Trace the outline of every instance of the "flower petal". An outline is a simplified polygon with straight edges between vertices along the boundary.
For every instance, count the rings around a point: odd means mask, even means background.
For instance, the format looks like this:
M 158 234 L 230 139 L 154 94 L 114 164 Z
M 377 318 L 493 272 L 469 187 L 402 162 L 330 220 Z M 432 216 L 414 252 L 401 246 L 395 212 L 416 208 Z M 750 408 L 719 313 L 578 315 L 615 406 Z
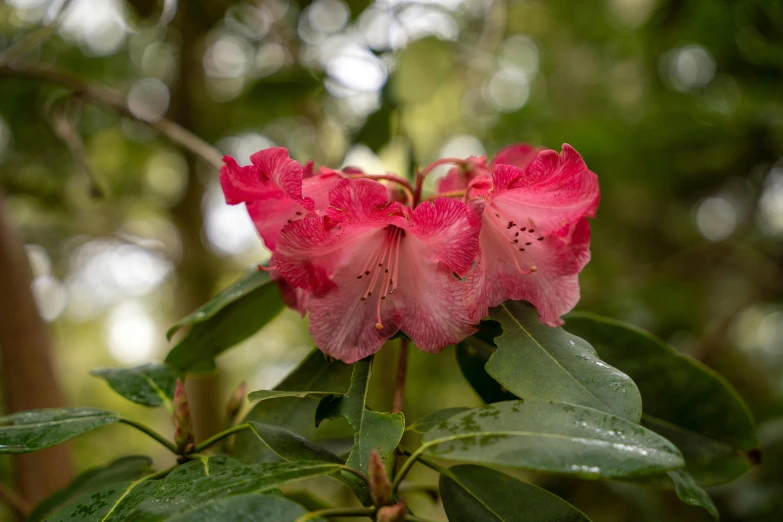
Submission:
M 392 216 L 402 216 L 404 207 L 398 202 L 390 202 L 387 187 L 377 181 L 366 179 L 343 179 L 338 181 L 333 185 L 329 194 L 330 208 L 327 209 L 327 215 L 335 221 L 351 223 L 374 224 L 389 223 Z
M 479 233 L 481 229 L 481 208 L 476 203 L 469 206 L 455 199 L 439 198 L 431 201 L 422 203 L 411 212 L 409 223 L 402 222 L 401 226 L 426 245 L 427 249 L 421 253 L 432 260 L 441 262 L 452 271 L 464 277 L 471 268 L 479 250 Z
M 307 214 L 308 210 L 299 202 L 290 198 L 287 194 L 275 187 L 276 190 L 268 190 L 261 199 L 256 199 L 247 203 L 247 210 L 255 226 L 265 245 L 270 251 L 275 252 L 277 248 L 277 239 L 282 229 L 285 225 L 301 218 Z
M 576 222 L 584 216 L 594 216 L 599 202 L 599 190 L 597 176 L 588 169 L 579 155 L 573 148 L 565 144 L 561 155 L 549 150 L 540 152 L 533 163 L 524 171 L 510 165 L 497 165 L 494 169 L 494 186 L 490 198 L 496 212 L 500 214 L 502 219 L 537 230 L 541 234 L 550 234 Z
M 288 150 L 283 147 L 273 147 L 255 153 L 250 156 L 251 163 L 259 169 L 259 171 L 288 195 L 295 200 L 303 200 L 302 183 L 304 175 L 304 169 L 299 163 L 289 157 Z
M 486 316 L 489 308 L 496 306 L 507 300 L 527 300 L 538 309 L 542 322 L 553 326 L 561 324 L 560 316 L 571 310 L 579 300 L 578 274 L 589 259 L 589 227 L 587 219 L 583 218 L 565 238 L 554 234 L 539 240 L 536 236 L 512 227 L 507 229 L 503 227 L 488 213 L 493 211 L 490 206 L 486 211 L 481 236 L 481 253 L 478 263 L 468 275 L 464 296 L 472 319 L 478 320 Z
M 511 165 L 523 170 L 527 168 L 533 161 L 538 153 L 542 149 L 531 146 L 531 145 L 522 143 L 506 147 L 497 153 L 492 162 L 492 166 L 504 164 Z
M 464 163 L 449 170 L 447 174 L 439 180 L 437 188 L 437 193 L 451 192 L 465 190 L 470 182 L 476 177 L 484 175 L 489 175 L 491 171 L 486 164 L 486 157 L 482 156 L 478 157 L 472 156 L 464 160 Z
M 437 352 L 447 345 L 459 342 L 476 331 L 476 321 L 469 316 L 469 311 L 463 304 L 463 295 L 465 283 L 452 274 L 452 270 L 441 263 L 429 260 L 425 262 L 427 245 L 414 241 L 408 241 L 401 258 L 400 278 L 399 286 L 392 298 L 397 299 L 396 306 L 399 311 L 400 329 L 411 338 L 418 348 L 430 352 Z
M 261 180 L 261 174 L 255 166 L 239 166 L 235 160 L 228 155 L 223 158 L 224 164 L 220 171 L 220 182 L 227 204 L 234 205 L 242 202 L 251 201 L 261 196 L 265 190 Z

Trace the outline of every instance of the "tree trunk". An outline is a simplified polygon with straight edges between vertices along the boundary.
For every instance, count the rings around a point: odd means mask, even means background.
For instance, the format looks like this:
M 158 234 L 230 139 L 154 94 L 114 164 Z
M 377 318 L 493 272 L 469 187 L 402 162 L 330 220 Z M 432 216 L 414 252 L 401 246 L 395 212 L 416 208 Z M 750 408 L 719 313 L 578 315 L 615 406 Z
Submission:
M 52 362 L 52 342 L 48 326 L 39 315 L 31 289 L 31 275 L 28 260 L 22 241 L 12 223 L 5 204 L 5 194 L 0 190 L 0 290 L 0 354 L 2 358 L 2 386 L 6 413 L 43 408 L 63 407 L 65 403 Z M 73 467 L 68 446 L 63 444 L 39 452 L 11 457 L 18 493 L 29 503 L 35 503 L 68 484 L 73 475 Z

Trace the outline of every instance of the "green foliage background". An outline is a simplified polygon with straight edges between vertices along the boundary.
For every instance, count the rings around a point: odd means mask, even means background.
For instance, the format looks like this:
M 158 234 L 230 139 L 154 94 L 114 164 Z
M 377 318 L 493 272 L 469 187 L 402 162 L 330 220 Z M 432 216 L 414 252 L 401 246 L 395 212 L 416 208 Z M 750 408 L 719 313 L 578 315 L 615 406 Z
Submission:
M 737 482 L 710 490 L 725 521 L 777 521 L 783 512 L 783 310 L 783 3 L 770 0 L 717 1 L 613 0 L 604 2 L 542 1 L 342 2 L 228 1 L 181 2 L 173 20 L 154 1 L 111 2 L 124 25 L 122 40 L 112 41 L 111 25 L 88 32 L 68 23 L 21 63 L 54 66 L 125 93 L 152 77 L 168 89 L 167 115 L 222 150 L 237 155 L 272 143 L 288 147 L 297 159 L 338 168 L 345 160 L 407 174 L 441 156 L 496 152 L 501 146 L 522 141 L 553 149 L 565 141 L 576 147 L 601 180 L 602 203 L 593 225 L 592 260 L 583 274 L 580 308 L 640 325 L 723 374 L 747 400 L 758 423 L 763 455 L 761 464 Z M 235 244 L 214 239 L 247 225 L 237 213 L 225 219 L 214 171 L 141 125 L 94 106 L 70 100 L 69 113 L 84 144 L 92 173 L 105 198 L 91 199 L 86 178 L 52 128 L 52 117 L 66 90 L 4 73 L 0 78 L 0 180 L 28 245 L 57 343 L 57 366 L 71 404 L 107 408 L 169 430 L 166 413 L 131 404 L 111 393 L 104 380 L 85 377 L 90 368 L 128 364 L 139 352 L 161 361 L 168 349 L 164 330 L 236 278 L 247 265 L 265 260 L 265 251 L 238 232 Z M 253 389 L 269 389 L 312 348 L 305 322 L 288 309 L 257 335 L 218 359 L 219 374 L 208 383 L 219 405 L 241 379 Z M 594 520 L 708 520 L 707 514 L 679 503 L 672 493 L 657 493 L 620 483 L 596 483 L 531 475 L 526 477 L 571 502 Z M 409 422 L 436 409 L 481 404 L 459 371 L 453 348 L 438 355 L 413 352 L 405 413 Z M 112 427 L 72 443 L 79 467 L 85 469 L 129 453 L 149 454 L 165 464 L 166 454 L 140 435 Z M 392 32 L 392 44 L 363 50 L 374 67 L 333 65 L 345 52 L 337 37 L 384 41 L 382 31 L 364 31 L 371 8 L 403 21 L 422 20 L 417 28 Z M 35 32 L 46 12 L 41 3 L 16 1 L 0 4 L 0 47 Z M 389 409 L 396 346 L 389 345 L 377 358 L 370 404 Z M 153 332 L 149 345 L 121 341 L 139 333 L 139 324 Z M 335 31 L 331 19 L 346 6 L 348 15 Z M 149 262 L 164 272 L 149 284 Z M 133 254 L 137 264 L 116 261 Z M 368 90 L 378 69 L 382 79 Z

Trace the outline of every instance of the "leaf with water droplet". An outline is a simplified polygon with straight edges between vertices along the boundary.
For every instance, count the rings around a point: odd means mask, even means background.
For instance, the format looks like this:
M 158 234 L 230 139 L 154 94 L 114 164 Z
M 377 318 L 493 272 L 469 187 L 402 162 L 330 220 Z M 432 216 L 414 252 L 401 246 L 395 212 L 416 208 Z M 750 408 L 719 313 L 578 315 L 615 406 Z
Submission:
M 637 384 L 642 396 L 644 405 L 643 424 L 672 441 L 683 452 L 687 464 L 686 469 L 701 485 L 719 484 L 734 479 L 750 469 L 753 452 L 758 443 L 751 414 L 743 400 L 729 383 L 717 373 L 639 328 L 611 319 L 585 313 L 572 313 L 567 316 L 565 328 L 590 340 L 603 360 L 627 373 Z M 660 478 L 668 484 L 666 477 Z
M 205 457 L 189 462 L 178 467 L 162 480 L 140 480 L 124 484 L 120 487 L 112 486 L 89 497 L 73 503 L 58 511 L 48 518 L 47 522 L 72 522 L 76 520 L 100 520 L 104 522 L 118 522 L 127 520 L 150 521 L 169 520 L 173 517 L 183 520 L 189 520 L 203 509 L 209 513 L 217 498 L 230 504 L 228 499 L 240 496 L 255 495 L 273 492 L 283 484 L 316 476 L 332 474 L 342 468 L 339 464 L 308 461 L 287 462 L 247 465 L 226 457 Z M 233 518 L 217 518 L 213 520 L 236 520 Z M 249 508 L 240 502 L 241 509 Z
M 164 406 L 170 413 L 172 409 L 172 401 L 178 375 L 174 369 L 164 364 L 156 364 L 152 363 L 132 368 L 108 368 L 91 370 L 91 374 L 106 380 L 113 390 L 127 399 L 138 404 L 153 407 Z
M 457 414 L 467 411 L 470 408 L 462 407 L 454 407 L 435 411 L 418 419 L 414 423 L 407 427 L 405 431 L 412 431 L 423 434 Z
M 632 422 L 605 412 L 581 406 L 551 401 L 524 400 L 501 402 L 470 410 L 452 417 L 427 432 L 423 441 L 425 452 L 432 456 L 445 459 L 515 467 L 539 471 L 561 473 L 589 479 L 598 479 L 643 476 L 679 468 L 685 464 L 677 448 L 663 437 Z
M 119 422 L 119 414 L 95 408 L 60 408 L 58 409 L 42 409 L 22 412 L 0 417 L 0 453 L 26 453 L 35 451 L 59 444 L 79 435 L 109 424 Z

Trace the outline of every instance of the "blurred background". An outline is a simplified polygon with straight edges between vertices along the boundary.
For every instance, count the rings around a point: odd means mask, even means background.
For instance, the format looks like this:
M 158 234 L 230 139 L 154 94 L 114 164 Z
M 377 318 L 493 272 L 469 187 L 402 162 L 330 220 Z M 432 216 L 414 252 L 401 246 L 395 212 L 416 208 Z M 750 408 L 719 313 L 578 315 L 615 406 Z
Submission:
M 86 372 L 95 367 L 130 366 L 163 359 L 167 351 L 166 328 L 233 281 L 242 270 L 269 257 L 243 208 L 225 206 L 215 169 L 138 121 L 173 120 L 244 164 L 255 150 L 285 145 L 296 159 L 333 167 L 352 164 L 374 173 L 392 171 L 409 177 L 416 168 L 444 156 L 492 155 L 504 145 L 521 142 L 557 149 L 565 142 L 574 146 L 601 180 L 602 203 L 593 225 L 592 261 L 582 274 L 582 309 L 628 321 L 647 329 L 722 373 L 748 402 L 759 424 L 763 463 L 735 483 L 710 489 L 725 521 L 778 521 L 783 519 L 783 63 L 783 2 L 772 0 L 546 0 L 219 0 L 179 2 L 175 0 L 6 0 L 0 4 L 0 52 L 31 36 L 38 41 L 10 64 L 0 56 L 0 182 L 4 225 L 21 240 L 32 271 L 32 291 L 46 327 L 53 371 L 64 404 L 104 407 L 147 422 L 167 434 L 171 428 L 165 413 L 128 403 Z M 272 387 L 313 348 L 304 320 L 287 310 L 259 334 L 219 358 L 219 373 L 191 381 L 197 428 L 203 434 L 220 428 L 223 404 L 241 379 L 253 390 Z M 707 514 L 679 503 L 672 493 L 651 492 L 628 484 L 590 483 L 530 475 L 599 521 L 709 520 Z M 443 407 L 480 403 L 459 372 L 452 348 L 439 355 L 413 353 L 405 414 L 409 420 Z M 120 425 L 76 439 L 69 447 L 76 472 L 129 453 L 150 454 L 163 466 L 168 458 L 151 440 Z M 54 68 L 119 92 L 133 118 L 123 117 L 53 83 L 19 76 L 15 68 Z M 376 363 L 372 406 L 389 409 L 396 346 L 389 346 Z M 24 347 L 2 346 L 5 410 L 15 408 L 8 362 L 27 356 Z M 444 520 L 442 511 L 425 496 L 410 495 L 423 516 Z M 3 482 L 13 484 L 9 457 L 2 457 Z M 6 310 L 10 294 L 0 287 Z

